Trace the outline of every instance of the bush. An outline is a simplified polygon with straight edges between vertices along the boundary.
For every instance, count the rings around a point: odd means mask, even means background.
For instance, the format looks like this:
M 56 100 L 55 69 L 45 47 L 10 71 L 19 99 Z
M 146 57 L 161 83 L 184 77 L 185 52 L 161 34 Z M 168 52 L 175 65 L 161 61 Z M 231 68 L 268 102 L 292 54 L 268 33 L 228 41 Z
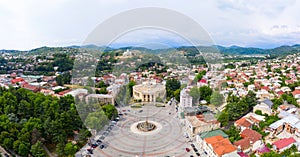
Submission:
M 255 114 L 259 115 L 263 115 L 261 110 L 257 110 L 256 109 Z

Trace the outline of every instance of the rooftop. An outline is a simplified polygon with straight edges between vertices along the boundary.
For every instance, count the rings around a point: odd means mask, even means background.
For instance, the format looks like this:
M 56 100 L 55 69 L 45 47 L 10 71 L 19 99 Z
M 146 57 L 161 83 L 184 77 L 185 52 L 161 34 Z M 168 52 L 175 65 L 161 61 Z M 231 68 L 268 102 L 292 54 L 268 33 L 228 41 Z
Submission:
M 155 93 L 162 90 L 165 90 L 165 86 L 161 84 L 152 84 L 148 83 L 150 84 L 142 84 L 133 86 L 133 89 L 139 92 L 146 94 Z
M 247 119 L 243 117 L 244 118 L 241 118 L 235 122 L 237 124 L 235 125 L 246 127 L 250 127 L 252 125 Z
M 220 135 L 225 138 L 228 138 L 228 135 L 223 132 L 223 131 L 219 129 L 217 130 L 210 131 L 208 132 L 200 133 L 199 136 L 203 139 L 210 137 L 211 137 L 215 136 Z
M 288 138 L 284 138 L 273 143 L 273 145 L 275 145 L 277 149 L 281 149 L 286 147 L 296 142 L 296 140 L 292 137 Z
M 224 138 L 220 135 L 215 136 L 204 139 L 206 140 L 204 141 L 212 146 L 214 151 L 218 156 L 222 156 L 222 155 L 230 153 L 236 151 L 237 149 L 236 147 L 232 145 L 228 139 Z

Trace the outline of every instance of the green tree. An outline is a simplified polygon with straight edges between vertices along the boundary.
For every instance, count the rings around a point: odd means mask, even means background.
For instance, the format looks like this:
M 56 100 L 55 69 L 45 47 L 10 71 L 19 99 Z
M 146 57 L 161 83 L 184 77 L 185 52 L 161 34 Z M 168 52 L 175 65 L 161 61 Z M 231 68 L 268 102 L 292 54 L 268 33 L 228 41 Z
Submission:
M 206 73 L 206 71 L 204 70 L 202 71 L 196 75 L 196 81 L 198 81 L 202 79 L 202 78 Z
M 231 126 L 229 129 L 224 131 L 229 137 L 229 139 L 232 143 L 241 139 L 242 139 L 239 133 L 241 132 L 234 126 Z
M 103 106 L 102 105 L 102 109 L 107 117 L 109 118 L 107 119 L 115 118 L 118 114 L 118 112 L 114 105 L 110 104 L 108 104 Z
M 223 95 L 218 92 L 214 91 L 211 96 L 210 103 L 216 106 L 220 106 L 224 101 L 224 99 Z
M 137 85 L 136 84 L 134 81 L 130 81 L 128 84 L 128 86 L 131 98 L 133 95 L 133 86 Z
M 207 100 L 205 101 L 210 102 L 210 100 L 212 93 L 213 92 L 211 88 L 207 86 L 203 86 L 199 88 L 200 100 Z
M 31 147 L 30 151 L 33 157 L 44 157 L 48 155 L 46 153 L 42 146 L 42 144 L 39 140 L 38 142 L 31 146 Z
M 64 153 L 67 155 L 72 155 L 73 156 L 76 152 L 78 148 L 77 146 L 72 144 L 72 142 L 71 144 L 70 142 L 66 144 L 64 149 Z
M 176 79 L 172 78 L 174 79 L 167 80 L 166 85 L 167 88 L 172 90 L 173 91 L 174 91 L 180 88 L 181 86 L 180 82 Z
M 220 122 L 223 127 L 228 125 L 229 123 L 229 116 L 227 112 L 221 112 L 217 120 Z
M 85 123 L 87 127 L 92 129 L 101 130 L 108 122 L 108 118 L 105 114 L 100 108 L 99 110 L 95 112 L 89 113 L 85 121 Z
M 180 101 L 180 94 L 181 90 L 179 89 L 178 89 L 174 91 L 174 96 L 177 101 Z
M 29 150 L 29 144 L 27 143 L 20 143 L 18 150 L 18 154 L 22 156 L 28 156 Z

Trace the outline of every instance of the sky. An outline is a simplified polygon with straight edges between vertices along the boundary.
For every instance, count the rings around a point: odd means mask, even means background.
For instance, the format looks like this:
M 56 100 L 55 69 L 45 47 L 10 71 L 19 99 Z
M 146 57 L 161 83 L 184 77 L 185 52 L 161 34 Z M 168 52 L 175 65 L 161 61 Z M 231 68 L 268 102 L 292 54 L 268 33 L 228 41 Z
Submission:
M 229 46 L 234 45 L 249 47 L 271 48 L 282 45 L 287 45 L 300 44 L 300 1 L 294 0 L 222 0 L 142 0 L 90 0 L 86 1 L 72 0 L 0 0 L 0 49 L 8 49 L 27 50 L 44 46 L 60 46 L 81 45 L 93 30 L 100 24 L 114 15 L 136 8 L 147 7 L 157 7 L 170 9 L 183 14 L 189 17 L 199 23 L 217 45 Z M 124 46 L 133 45 L 143 45 L 146 43 L 164 43 L 172 45 L 185 44 L 185 42 L 176 35 L 168 32 L 148 30 L 131 32 L 124 35 L 115 41 L 112 45 Z

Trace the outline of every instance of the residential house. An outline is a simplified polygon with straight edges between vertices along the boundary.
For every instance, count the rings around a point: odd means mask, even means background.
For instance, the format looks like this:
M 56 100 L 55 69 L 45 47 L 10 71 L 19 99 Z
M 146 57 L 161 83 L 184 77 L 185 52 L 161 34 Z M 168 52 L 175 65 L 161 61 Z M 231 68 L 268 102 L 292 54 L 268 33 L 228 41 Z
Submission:
M 243 117 L 241 118 L 234 123 L 234 126 L 241 130 L 242 131 L 246 129 L 247 129 L 251 128 L 253 124 L 247 119 L 247 118 Z
M 267 153 L 271 151 L 265 144 L 262 144 L 262 145 L 255 150 L 255 152 L 259 155 L 263 155 L 261 154 Z
M 218 136 L 209 137 L 204 139 L 204 143 L 202 149 L 206 152 L 209 157 L 240 157 L 237 153 L 237 148 L 233 145 L 231 143 L 229 140 L 230 139 L 225 138 L 221 135 L 216 135 Z
M 192 107 L 193 102 L 193 98 L 188 94 L 188 90 L 187 88 L 183 88 L 185 89 L 181 90 L 180 95 L 180 100 L 179 107 L 182 109 L 186 107 Z
M 263 115 L 264 114 L 272 115 L 273 112 L 272 111 L 273 102 L 271 100 L 267 99 L 264 100 L 260 102 L 262 103 L 260 103 L 253 107 L 253 112 L 258 111 L 256 110 L 261 110 Z
M 204 139 L 211 137 L 220 135 L 224 138 L 229 138 L 227 137 L 229 136 L 220 129 L 216 129 L 218 130 L 214 130 L 210 131 L 197 134 L 196 138 L 196 142 L 195 142 L 198 147 L 202 149 L 204 143 Z
M 56 93 L 52 90 L 46 89 L 42 89 L 41 88 L 40 93 L 43 93 L 45 95 L 52 95 Z
M 27 84 L 23 84 L 22 87 L 23 88 L 29 90 L 33 92 L 37 92 L 41 89 L 39 87 Z
M 209 113 L 202 113 L 204 114 L 193 116 L 186 116 L 185 123 L 186 121 L 186 126 L 188 130 L 188 133 L 192 136 L 194 136 L 198 134 L 199 133 L 215 130 L 220 128 L 220 122 L 218 122 L 216 118 L 215 118 L 213 114 Z
M 294 115 L 290 115 L 286 117 L 273 123 L 269 126 L 269 130 L 271 131 L 271 135 L 277 135 L 283 131 L 284 130 L 291 134 L 295 134 L 296 136 L 300 137 L 300 119 Z
M 273 149 L 278 152 L 280 153 L 287 149 L 288 149 L 294 145 L 295 143 L 296 145 L 296 140 L 292 137 L 288 138 L 284 138 L 277 141 L 273 143 Z
M 300 99 L 300 90 L 299 89 L 295 89 L 292 93 L 292 95 L 295 97 L 293 98 Z
M 253 145 L 257 143 L 255 142 L 261 143 L 261 141 L 262 135 L 255 131 L 251 129 L 246 129 L 244 130 L 240 133 L 240 134 L 242 138 L 242 139 L 235 142 L 234 143 L 235 147 L 236 146 L 243 151 L 248 153 L 249 152 L 253 151 L 251 150 Z
M 207 80 L 206 79 L 202 79 L 198 81 L 197 84 L 198 87 L 204 86 L 208 86 Z
M 251 123 L 258 126 L 260 122 L 265 121 L 265 116 L 258 115 L 252 112 L 249 113 L 243 117 L 245 118 Z
M 114 105 L 114 99 L 112 95 L 104 94 L 90 94 L 85 97 L 87 103 L 91 102 L 92 101 L 97 103 L 106 104 L 110 104 Z

